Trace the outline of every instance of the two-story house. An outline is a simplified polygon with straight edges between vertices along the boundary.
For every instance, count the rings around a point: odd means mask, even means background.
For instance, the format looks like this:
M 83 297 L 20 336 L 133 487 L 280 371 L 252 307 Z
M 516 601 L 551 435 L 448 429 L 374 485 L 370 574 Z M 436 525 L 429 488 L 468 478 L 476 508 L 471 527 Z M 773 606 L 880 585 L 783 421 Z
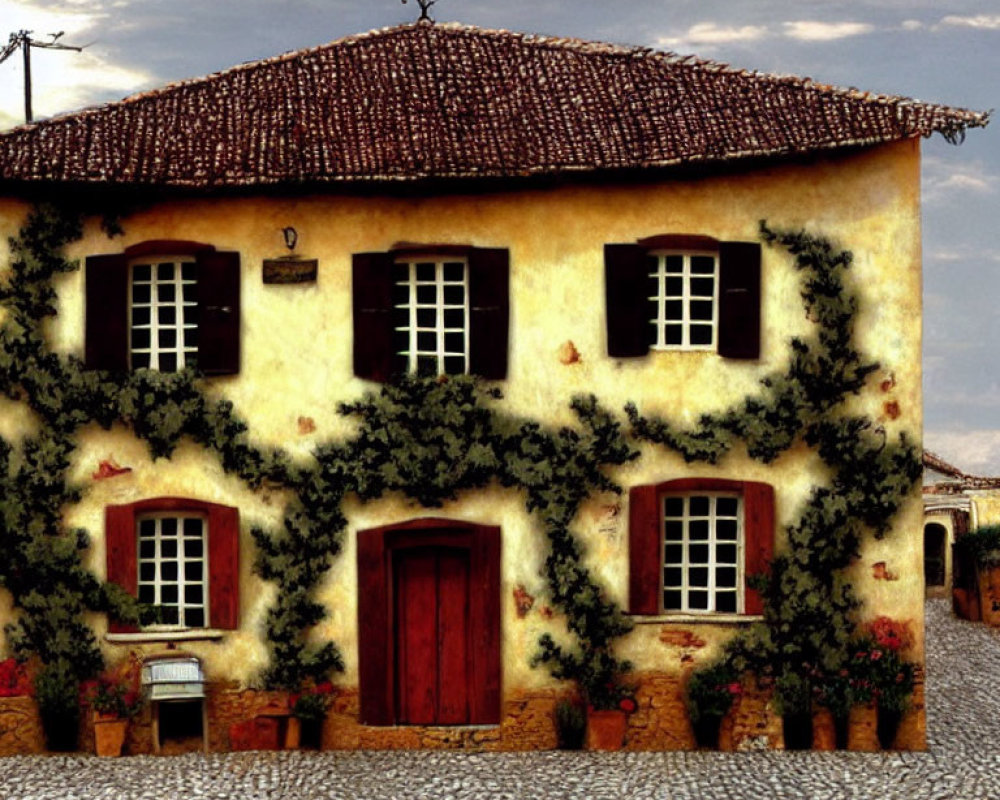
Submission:
M 351 440 L 361 422 L 337 412 L 397 374 L 479 376 L 504 394 L 495 404 L 512 418 L 578 429 L 570 399 L 591 393 L 628 431 L 625 406 L 689 429 L 761 392 L 761 379 L 790 368 L 793 338 L 813 335 L 793 254 L 761 241 L 759 224 L 822 235 L 855 255 L 848 281 L 858 299 L 853 345 L 880 369 L 844 406 L 919 444 L 921 433 L 920 138 L 985 125 L 985 114 L 752 72 L 646 49 L 421 22 L 359 35 L 0 133 L 0 236 L 16 237 L 36 200 L 71 201 L 86 212 L 82 236 L 65 248 L 82 268 L 55 278 L 57 314 L 43 326 L 47 348 L 111 375 L 197 368 L 205 395 L 233 403 L 254 446 L 279 448 L 303 470 L 315 466 L 318 450 Z M 555 746 L 553 707 L 572 687 L 533 661 L 541 635 L 574 642 L 546 572 L 552 544 L 520 486 L 487 481 L 432 508 L 401 492 L 344 495 L 342 551 L 331 555 L 311 594 L 323 613 L 304 633 L 310 643 L 336 642 L 344 662 L 323 742 L 329 747 L 436 747 L 519 749 Z M 798 438 L 774 460 L 754 459 L 740 443 L 713 464 L 637 439 L 638 458 L 605 469 L 623 492 L 589 491 L 572 517 L 571 530 L 603 599 L 625 610 L 634 626 L 614 644 L 636 698 L 626 746 L 656 750 L 694 746 L 683 698 L 686 678 L 765 614 L 759 577 L 788 546 L 789 528 L 831 470 Z M 288 586 L 260 576 L 255 528 L 283 532 L 297 509 L 288 485 L 250 486 L 188 434 L 167 458 L 153 458 L 144 436 L 122 419 L 77 427 L 68 478 L 86 490 L 63 510 L 63 524 L 91 532 L 86 566 L 159 609 L 159 624 L 139 630 L 94 615 L 88 619 L 109 662 L 177 645 L 201 659 L 209 685 L 211 741 L 225 748 L 224 715 L 272 663 L 267 616 Z M 924 588 L 920 488 L 913 484 L 883 539 L 868 538 L 846 573 L 862 603 L 858 621 L 886 615 L 910 626 L 913 660 L 922 661 Z M 0 434 L 14 445 L 41 423 L 24 397 L 0 399 Z M 739 735 L 781 737 L 765 691 L 758 702 L 743 697 Z M 923 710 L 917 701 L 904 724 L 899 747 L 923 748 Z M 440 466 L 416 454 L 411 469 L 440 481 Z M 106 212 L 118 213 L 123 233 L 112 238 L 99 223 Z M 875 562 L 887 562 L 892 582 L 872 575 Z M 4 602 L 3 622 L 21 613 Z

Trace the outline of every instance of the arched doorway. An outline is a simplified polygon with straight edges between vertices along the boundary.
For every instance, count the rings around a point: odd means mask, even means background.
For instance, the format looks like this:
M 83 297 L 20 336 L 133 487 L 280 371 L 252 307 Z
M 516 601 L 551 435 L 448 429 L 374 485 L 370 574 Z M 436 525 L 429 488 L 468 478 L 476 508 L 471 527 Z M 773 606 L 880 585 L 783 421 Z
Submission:
M 939 523 L 930 523 L 925 525 L 924 532 L 924 558 L 925 582 L 928 589 L 944 587 L 946 583 L 946 561 L 947 529 Z

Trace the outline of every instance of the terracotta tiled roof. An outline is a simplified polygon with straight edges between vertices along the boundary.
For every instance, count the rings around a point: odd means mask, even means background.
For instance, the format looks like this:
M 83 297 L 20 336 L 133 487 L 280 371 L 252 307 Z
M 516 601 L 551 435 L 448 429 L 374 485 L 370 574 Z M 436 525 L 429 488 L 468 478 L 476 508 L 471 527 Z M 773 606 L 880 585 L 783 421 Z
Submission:
M 22 127 L 0 135 L 0 180 L 109 182 L 203 187 L 331 181 L 510 176 L 579 170 L 622 169 L 792 154 L 846 146 L 874 144 L 940 132 L 952 138 L 987 122 L 987 114 L 818 84 L 810 80 L 735 70 L 721 64 L 657 51 L 449 25 L 417 23 L 364 34 L 128 98 L 123 101 Z
M 923 466 L 955 479 L 944 483 L 924 485 L 923 493 L 957 493 L 967 490 L 1000 488 L 1000 477 L 982 476 L 965 473 L 930 451 L 923 450 Z
M 958 478 L 966 477 L 966 474 L 956 467 L 945 461 L 944 459 L 928 450 L 924 450 L 922 459 L 923 467 L 931 469 L 942 474 Z

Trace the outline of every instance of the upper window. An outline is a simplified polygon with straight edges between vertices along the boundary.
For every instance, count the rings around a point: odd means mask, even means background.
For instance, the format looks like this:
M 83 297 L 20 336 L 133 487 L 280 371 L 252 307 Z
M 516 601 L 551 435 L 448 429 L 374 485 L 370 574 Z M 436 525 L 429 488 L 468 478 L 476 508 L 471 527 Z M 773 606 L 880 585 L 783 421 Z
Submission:
M 120 371 L 143 368 L 172 372 L 192 365 L 205 374 L 231 374 L 239 371 L 240 349 L 240 265 L 238 253 L 219 252 L 209 245 L 173 240 L 148 242 L 128 247 L 121 253 L 86 258 L 86 310 L 85 361 L 88 368 Z
M 759 593 L 748 584 L 747 577 L 765 572 L 773 552 L 774 522 L 773 488 L 767 484 L 719 479 L 682 479 L 631 488 L 629 498 L 630 613 L 652 615 L 678 613 L 705 615 L 760 614 L 764 610 Z
M 355 375 L 380 382 L 397 373 L 428 375 L 469 373 L 496 380 L 507 377 L 509 255 L 507 250 L 448 245 L 407 246 L 387 252 L 363 253 L 353 255 L 353 343 Z
M 237 508 L 185 498 L 167 497 L 105 507 L 107 580 L 117 583 L 142 602 L 159 608 L 159 624 L 179 629 L 200 628 L 232 629 L 238 627 L 239 517 Z M 112 619 L 109 627 L 112 632 L 126 632 L 135 630 Z
M 411 258 L 398 260 L 395 267 L 394 293 L 395 353 L 406 372 L 422 375 L 465 374 L 469 371 L 469 315 L 467 261 L 453 257 L 435 258 Z
M 605 244 L 605 276 L 608 348 L 609 355 L 617 357 L 642 356 L 651 350 L 709 350 L 730 358 L 755 359 L 759 357 L 760 325 L 760 245 L 755 243 L 723 242 L 704 236 L 670 234 L 644 239 L 632 244 Z
M 129 352 L 131 369 L 148 368 L 170 372 L 196 364 L 198 351 L 198 314 L 196 264 L 193 258 L 171 258 L 161 257 L 133 262 L 130 269 L 129 316 L 130 343 Z
M 652 304 L 653 349 L 699 349 L 714 350 L 716 345 L 718 297 L 718 259 L 716 253 L 654 252 L 647 257 L 652 292 L 649 298 Z

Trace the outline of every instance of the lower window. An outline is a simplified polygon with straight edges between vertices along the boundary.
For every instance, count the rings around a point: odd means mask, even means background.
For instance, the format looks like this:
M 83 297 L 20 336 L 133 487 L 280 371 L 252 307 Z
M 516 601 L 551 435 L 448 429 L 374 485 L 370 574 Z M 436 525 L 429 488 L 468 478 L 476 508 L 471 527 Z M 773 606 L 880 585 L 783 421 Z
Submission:
M 158 608 L 158 624 L 179 629 L 192 628 L 235 629 L 238 623 L 239 593 L 239 517 L 237 508 L 188 498 L 164 497 L 144 500 L 129 504 L 107 506 L 105 510 L 106 551 L 108 580 L 118 584 L 141 602 Z M 136 632 L 136 628 L 112 619 L 108 630 L 113 633 Z
M 774 550 L 774 490 L 769 484 L 714 478 L 686 478 L 632 488 L 629 493 L 629 611 L 634 614 L 758 615 L 763 613 L 763 600 L 750 577 L 766 574 Z
M 207 554 L 205 546 L 207 519 L 196 515 L 164 516 L 140 516 L 137 526 L 138 546 L 138 600 L 156 606 L 159 611 L 160 624 L 194 628 L 205 627 L 207 619 Z
M 743 564 L 742 553 L 742 502 L 738 495 L 694 494 L 690 495 L 664 495 L 663 500 L 663 572 L 662 607 L 664 611 L 741 613 L 742 609 Z

